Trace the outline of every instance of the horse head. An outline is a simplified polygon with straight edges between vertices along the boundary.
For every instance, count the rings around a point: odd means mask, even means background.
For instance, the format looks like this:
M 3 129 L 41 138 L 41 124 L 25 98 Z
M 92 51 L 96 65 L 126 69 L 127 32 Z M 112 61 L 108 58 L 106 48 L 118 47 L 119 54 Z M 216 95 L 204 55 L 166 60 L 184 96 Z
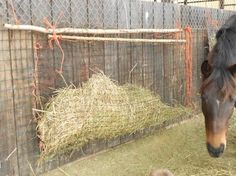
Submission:
M 226 147 L 226 139 L 228 127 L 228 122 L 233 112 L 236 102 L 236 81 L 235 77 L 236 73 L 236 32 L 235 28 L 236 24 L 236 16 L 234 15 L 227 21 L 217 33 L 216 38 L 217 40 L 216 44 L 208 56 L 208 59 L 202 63 L 201 68 L 203 79 L 201 89 L 201 95 L 202 111 L 205 118 L 206 139 L 207 147 L 210 156 L 214 157 L 218 157 L 222 155 Z

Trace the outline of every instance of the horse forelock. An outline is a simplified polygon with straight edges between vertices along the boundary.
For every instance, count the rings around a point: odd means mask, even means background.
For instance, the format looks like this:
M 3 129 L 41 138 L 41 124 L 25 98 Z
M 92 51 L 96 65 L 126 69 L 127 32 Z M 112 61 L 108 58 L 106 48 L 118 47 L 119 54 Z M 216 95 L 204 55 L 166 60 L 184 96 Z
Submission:
M 232 75 L 229 70 L 221 68 L 215 68 L 210 76 L 203 81 L 200 90 L 201 94 L 203 94 L 204 90 L 209 86 L 216 86 L 216 87 L 223 96 L 224 99 L 234 92 L 236 88 L 236 81 L 234 77 Z M 216 84 L 211 84 L 214 83 Z
M 235 58 L 236 53 L 235 49 L 236 37 L 236 33 L 232 33 L 232 31 L 221 35 L 217 40 L 217 42 L 215 46 L 212 51 L 213 53 L 210 57 L 212 67 L 217 68 L 226 68 L 236 63 L 236 56 Z

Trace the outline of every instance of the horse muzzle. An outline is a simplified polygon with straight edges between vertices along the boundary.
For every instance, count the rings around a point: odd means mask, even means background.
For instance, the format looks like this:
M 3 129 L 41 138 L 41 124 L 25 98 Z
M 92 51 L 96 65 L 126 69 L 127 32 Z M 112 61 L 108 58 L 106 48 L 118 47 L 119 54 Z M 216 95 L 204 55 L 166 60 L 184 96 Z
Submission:
M 212 144 L 207 143 L 207 147 L 209 155 L 212 157 L 216 158 L 220 157 L 223 153 L 225 148 L 225 144 L 220 144 L 220 146 L 216 148 L 211 145 Z
M 226 136 L 227 130 L 222 130 L 219 132 L 215 133 L 207 131 L 207 147 L 208 153 L 209 153 L 211 157 L 219 157 L 223 154 L 226 147 Z

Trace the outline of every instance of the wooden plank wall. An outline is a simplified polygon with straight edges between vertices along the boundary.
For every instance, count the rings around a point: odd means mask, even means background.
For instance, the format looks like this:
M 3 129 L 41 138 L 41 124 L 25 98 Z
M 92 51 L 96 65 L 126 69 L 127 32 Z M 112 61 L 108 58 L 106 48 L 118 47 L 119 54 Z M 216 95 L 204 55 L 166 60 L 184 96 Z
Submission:
M 208 43 L 207 40 L 207 35 L 206 35 L 204 27 L 205 27 L 205 9 L 201 8 L 196 8 L 197 13 L 196 11 L 198 21 L 197 25 L 200 27 L 195 30 L 197 30 L 197 34 L 196 45 L 197 55 L 195 58 L 196 61 L 195 62 L 197 66 L 197 68 L 200 68 L 202 63 L 204 59 L 206 59 L 208 53 L 207 53 L 208 51 L 206 47 Z M 193 76 L 196 88 L 195 89 L 195 93 L 193 94 L 194 98 L 193 101 L 196 102 L 197 102 L 195 96 L 198 95 L 199 95 L 199 89 L 201 85 L 201 70 L 196 68 L 195 75 Z M 200 105 L 200 102 L 198 102 L 197 105 Z M 203 46 L 205 47 L 202 47 Z
M 0 173 L 4 175 L 13 175 L 26 176 L 31 173 L 29 165 L 32 165 L 36 172 L 44 172 L 82 156 L 79 150 L 72 158 L 66 157 L 58 157 L 45 163 L 42 167 L 36 168 L 36 161 L 38 157 L 39 151 L 34 120 L 32 114 L 32 98 L 32 78 L 34 71 L 34 66 L 36 55 L 34 48 L 35 44 L 39 42 L 42 47 L 38 53 L 39 61 L 38 65 L 39 85 L 38 89 L 44 103 L 51 96 L 54 88 L 58 88 L 66 86 L 62 79 L 55 70 L 60 68 L 61 60 L 61 50 L 54 44 L 54 50 L 49 48 L 48 43 L 47 36 L 37 33 L 14 31 L 9 31 L 2 28 L 0 24 L 0 127 L 0 141 L 5 141 L 0 143 Z M 118 81 L 121 85 L 128 82 L 146 87 L 159 94 L 162 100 L 170 104 L 177 102 L 184 102 L 185 85 L 184 48 L 180 45 L 133 43 L 97 42 L 79 42 L 63 41 L 61 43 L 65 56 L 65 61 L 63 67 L 63 75 L 67 83 L 72 83 L 78 86 L 85 81 L 98 69 L 102 70 L 113 79 Z M 24 13 L 32 15 L 24 21 L 37 25 L 43 25 L 42 18 L 47 16 L 50 22 L 55 21 L 60 15 L 62 9 L 66 9 L 66 13 L 61 20 L 58 26 L 71 26 L 83 28 L 112 28 L 116 29 L 123 28 L 175 28 L 180 24 L 184 29 L 188 23 L 193 29 L 193 82 L 194 88 L 193 92 L 195 100 L 198 101 L 197 92 L 201 82 L 200 73 L 200 65 L 205 56 L 205 49 L 206 35 L 204 20 L 206 12 L 205 9 L 185 6 L 177 6 L 172 4 L 168 4 L 130 0 L 125 1 L 121 0 L 112 1 L 108 0 L 101 0 L 96 3 L 92 0 L 81 0 L 79 8 L 76 0 L 64 0 L 57 4 L 53 1 L 38 0 L 38 1 L 27 0 L 24 6 Z M 219 9 L 213 12 L 216 19 L 220 19 L 228 17 L 231 12 L 223 13 Z M 102 143 L 100 146 L 85 149 L 87 154 L 103 149 L 106 145 Z M 152 38 L 152 35 L 136 34 L 137 35 L 123 34 L 118 37 L 139 37 Z M 108 145 L 109 147 L 118 141 L 111 141 Z M 167 36 L 161 36 L 161 38 L 167 38 Z
M 73 46 L 73 55 L 74 61 L 73 65 L 74 73 L 74 79 L 73 83 L 77 86 L 82 82 L 83 82 L 87 80 L 89 76 L 89 44 L 90 43 L 81 41 L 73 44 L 72 45 L 70 41 L 69 43 Z M 88 14 L 88 1 L 86 0 L 81 0 L 80 2 L 80 6 L 78 7 L 77 5 L 78 1 L 76 0 L 71 0 L 72 26 L 74 26 L 82 28 L 89 28 L 89 18 L 87 18 Z M 87 17 L 85 18 L 80 18 L 82 17 Z
M 89 73 L 90 77 L 93 73 L 96 73 L 96 71 L 101 70 L 105 71 L 105 58 L 104 54 L 105 50 L 104 47 L 104 42 L 89 42 Z M 103 7 L 105 2 L 103 1 L 99 1 L 96 3 L 94 3 L 94 0 L 88 0 L 88 11 L 89 27 L 92 28 L 104 28 L 104 23 L 103 19 L 104 19 Z
M 118 43 L 116 42 L 104 42 L 104 59 L 105 61 L 104 66 L 104 70 L 105 74 L 110 76 L 110 78 L 111 78 L 118 81 Z M 104 28 L 115 29 L 119 28 L 118 27 L 118 2 L 116 1 L 104 0 L 103 6 L 104 16 L 103 18 Z M 114 37 L 114 35 L 105 35 L 108 37 Z M 110 16 L 109 17 L 109 18 L 106 17 Z
M 143 56 L 143 44 L 141 43 L 131 43 L 131 55 L 130 72 L 132 69 L 131 76 L 131 83 L 140 85 L 144 86 L 143 73 L 143 63 L 144 59 Z M 130 28 L 133 29 L 138 28 L 142 28 L 143 26 L 143 4 L 139 1 L 131 0 L 130 3 Z M 134 34 L 136 35 L 132 35 L 131 38 L 142 38 L 143 34 Z
M 164 99 L 164 67 L 163 69 L 164 58 L 163 51 L 164 45 L 160 43 L 158 43 L 154 45 L 154 62 L 153 66 L 154 72 L 154 92 L 159 95 L 160 95 L 161 98 Z M 154 28 L 158 28 L 162 29 L 164 24 L 164 17 L 163 19 L 164 13 L 164 4 L 162 3 L 155 3 L 154 6 Z M 159 38 L 161 37 L 157 36 L 155 36 Z
M 34 159 L 32 157 L 35 153 L 35 149 L 37 146 L 37 140 L 35 131 L 36 127 L 35 122 L 32 115 L 32 104 L 31 106 L 32 100 L 31 98 L 32 92 L 31 88 L 32 84 L 32 73 L 33 63 L 32 58 L 33 54 L 32 45 L 31 34 L 27 32 L 13 32 L 9 39 L 10 43 L 10 53 L 12 61 L 12 65 L 13 75 L 12 73 L 14 92 L 14 100 L 15 120 L 17 140 L 17 151 L 19 167 L 19 175 L 23 175 L 24 173 L 28 173 L 29 165 L 27 166 L 20 163 L 27 163 L 27 161 L 30 163 L 34 162 Z
M 173 88 L 173 99 L 171 103 L 171 104 L 175 104 L 176 102 L 183 103 L 181 100 L 181 91 L 184 86 L 181 80 L 184 76 L 184 71 L 183 73 L 184 67 L 184 58 L 185 60 L 184 53 L 184 44 L 179 44 L 181 45 L 176 44 L 178 45 L 173 45 L 173 74 L 171 82 L 171 84 Z M 181 28 L 181 7 L 177 5 L 174 5 L 173 8 L 173 27 L 176 28 Z M 185 36 L 183 34 L 179 33 L 175 35 L 173 35 L 174 40 L 175 39 L 182 38 Z
M 198 36 L 199 34 L 197 29 L 198 23 L 197 25 L 198 13 L 197 8 L 190 7 L 188 10 L 191 15 L 189 18 L 190 22 L 193 24 L 192 37 L 192 48 L 198 48 Z M 198 51 L 197 49 L 193 49 L 192 52 L 192 63 L 195 67 L 197 65 L 198 55 Z M 192 85 L 193 91 L 192 89 L 192 94 L 195 95 L 198 93 L 199 93 L 199 88 L 197 84 L 197 81 L 194 80 Z M 199 73 L 197 69 L 193 69 L 195 70 L 192 70 L 192 77 L 193 79 L 197 78 L 197 74 Z
M 120 84 L 125 84 L 123 83 L 131 82 L 131 76 L 130 72 L 132 68 L 131 67 L 132 62 L 131 61 L 131 43 L 118 43 L 118 54 L 117 52 L 118 60 L 117 64 L 118 68 L 118 80 Z M 118 16 L 117 15 L 118 20 L 118 28 L 129 29 L 131 25 L 131 15 L 130 11 L 131 7 L 131 0 L 124 1 L 122 0 L 118 0 L 118 7 L 117 5 L 118 11 L 117 10 Z M 130 37 L 130 35 L 128 34 L 123 34 L 119 36 L 122 37 Z
M 1 19 L 0 30 L 0 51 L 1 49 L 0 56 L 0 112 L 0 167 L 0 173 L 4 175 L 18 175 L 19 173 L 17 152 L 15 151 L 7 161 L 6 159 L 17 147 L 16 121 L 15 116 L 15 110 L 14 99 L 12 98 L 14 95 L 13 81 L 12 74 L 13 70 L 12 69 L 11 59 L 9 49 L 9 38 L 8 31 L 2 28 L 2 21 Z
M 2 54 L 0 58 L 4 71 L 1 75 L 2 87 L 5 87 L 2 92 L 6 95 L 1 94 L 1 100 L 4 100 L 4 105 L 0 111 L 0 113 L 6 113 L 1 115 L 1 126 L 3 123 L 6 127 L 2 128 L 5 132 L 0 134 L 6 136 L 6 140 L 1 140 L 1 144 L 7 145 L 6 147 L 0 150 L 1 155 L 0 160 L 1 164 L 0 173 L 4 175 L 28 175 L 25 173 L 29 173 L 29 163 L 34 163 L 37 153 L 34 149 L 37 149 L 37 142 L 35 130 L 35 122 L 32 115 L 32 99 L 31 99 L 33 60 L 32 37 L 31 32 L 15 32 L 6 30 L 1 28 L 1 33 L 2 39 L 0 49 Z M 30 14 L 30 8 L 26 4 L 22 4 L 25 10 L 21 13 Z M 29 22 L 29 18 L 25 18 L 22 22 Z M 16 10 L 20 6 L 16 6 Z M 8 10 L 7 13 L 11 13 Z M 7 99 L 3 98 L 7 96 Z
M 172 85 L 173 67 L 173 60 L 174 62 L 173 53 L 173 45 L 172 45 L 167 44 L 163 45 L 163 55 L 164 59 L 163 63 L 164 75 L 164 97 L 165 101 L 169 104 L 171 104 L 173 99 L 173 89 Z M 174 21 L 174 20 L 173 5 L 171 4 L 166 3 L 162 5 L 164 9 L 163 12 L 164 14 L 163 27 L 168 29 L 173 28 L 175 28 Z M 165 36 L 164 38 L 170 38 L 169 36 Z
M 153 66 L 155 57 L 154 54 L 154 45 L 152 44 L 143 43 L 143 59 L 142 68 L 143 66 L 142 73 L 143 86 L 151 90 L 154 90 L 154 68 Z M 143 24 L 143 28 L 152 29 L 154 28 L 154 2 L 150 3 L 151 2 L 144 2 L 143 5 L 143 20 L 142 18 Z M 153 35 L 148 34 L 144 34 L 143 37 L 146 38 L 153 38 Z

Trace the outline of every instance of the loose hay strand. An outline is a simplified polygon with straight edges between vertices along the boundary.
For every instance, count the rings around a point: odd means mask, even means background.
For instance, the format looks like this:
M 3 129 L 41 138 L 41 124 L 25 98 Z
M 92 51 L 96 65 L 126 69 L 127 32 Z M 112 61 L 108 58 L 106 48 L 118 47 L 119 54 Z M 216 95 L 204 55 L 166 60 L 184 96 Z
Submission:
M 40 117 L 37 128 L 39 135 L 39 137 L 43 144 L 43 148 L 40 159 L 43 161 L 49 158 L 81 148 L 90 141 L 101 139 L 109 139 L 127 134 L 131 134 L 136 131 L 144 129 L 152 125 L 164 122 L 165 120 L 179 116 L 185 116 L 189 111 L 182 107 L 170 107 L 162 103 L 159 96 L 155 96 L 151 91 L 134 85 L 129 85 L 119 86 L 102 73 L 98 73 L 93 75 L 90 79 L 79 88 L 74 88 L 74 86 L 69 86 L 55 91 L 56 95 L 52 97 L 46 105 Z
M 63 174 L 67 176 L 72 176 L 70 175 L 62 169 L 63 168 L 58 167 L 58 171 L 59 169 Z

